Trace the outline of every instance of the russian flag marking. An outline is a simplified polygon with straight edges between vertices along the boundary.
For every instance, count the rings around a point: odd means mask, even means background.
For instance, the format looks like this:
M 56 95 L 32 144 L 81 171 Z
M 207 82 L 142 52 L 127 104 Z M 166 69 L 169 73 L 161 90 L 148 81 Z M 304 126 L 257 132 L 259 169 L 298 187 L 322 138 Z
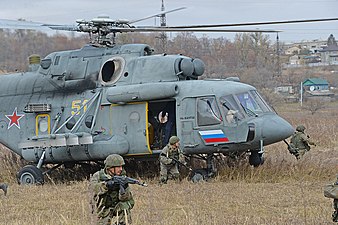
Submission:
M 222 130 L 208 130 L 206 131 L 199 131 L 199 133 L 204 141 L 207 143 L 212 143 L 225 142 L 229 142 L 229 140 L 223 132 Z

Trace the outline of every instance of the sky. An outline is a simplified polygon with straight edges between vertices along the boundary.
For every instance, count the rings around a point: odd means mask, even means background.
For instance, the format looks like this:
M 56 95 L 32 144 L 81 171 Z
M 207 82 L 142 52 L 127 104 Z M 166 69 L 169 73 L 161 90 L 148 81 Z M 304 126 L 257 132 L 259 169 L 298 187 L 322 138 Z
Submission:
M 165 0 L 165 4 L 166 10 L 182 7 L 188 7 L 183 10 L 167 14 L 167 26 L 230 23 L 255 22 L 308 19 L 329 18 L 338 18 L 338 0 Z M 126 19 L 131 20 L 143 18 L 160 12 L 161 4 L 161 0 L 125 0 L 123 1 L 115 0 L 30 0 L 0 0 L 0 19 L 8 19 L 15 20 L 22 18 L 28 21 L 57 24 L 75 24 L 75 19 L 84 19 L 89 20 L 101 14 L 109 15 L 113 19 Z M 305 24 L 297 24 L 258 26 L 262 29 L 268 29 L 281 30 L 284 32 L 279 33 L 280 40 L 284 42 L 296 42 L 304 40 L 326 40 L 332 33 L 338 41 L 338 21 L 331 22 L 320 22 Z M 233 39 L 235 33 L 207 33 L 206 36 L 213 37 L 223 36 L 229 39 Z M 135 25 L 159 25 L 159 20 L 151 19 L 134 24 Z M 276 40 L 276 33 L 270 35 L 271 40 Z M 244 29 L 255 29 L 258 27 L 240 27 Z

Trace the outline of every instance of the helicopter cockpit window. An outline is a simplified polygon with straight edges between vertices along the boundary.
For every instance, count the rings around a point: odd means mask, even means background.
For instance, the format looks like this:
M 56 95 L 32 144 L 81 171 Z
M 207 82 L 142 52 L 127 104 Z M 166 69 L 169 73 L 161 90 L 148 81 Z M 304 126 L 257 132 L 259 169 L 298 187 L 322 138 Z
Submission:
M 119 80 L 122 74 L 123 68 L 124 70 L 125 60 L 121 57 L 115 57 L 106 61 L 101 68 L 100 73 L 99 79 L 103 85 L 107 85 L 115 83 L 118 79 Z
M 199 126 L 202 126 L 213 125 L 221 123 L 222 119 L 219 109 L 217 105 L 215 97 L 206 97 L 198 99 L 197 104 L 197 121 Z
M 273 111 L 267 103 L 261 96 L 257 91 L 252 90 L 251 92 L 250 90 L 250 93 L 254 99 L 256 101 L 263 111 L 264 112 L 266 112 Z
M 220 100 L 222 107 L 223 105 L 222 110 L 224 110 L 225 120 L 228 123 L 235 123 L 237 119 L 238 120 L 242 120 L 244 117 L 244 116 L 241 109 L 239 108 L 238 104 L 235 100 L 233 96 L 229 95 L 230 96 L 222 96 L 220 99 Z
M 237 94 L 236 96 L 238 99 L 242 108 L 246 112 L 248 116 L 257 116 L 257 114 L 259 114 L 263 112 L 266 112 L 266 107 L 262 108 L 260 104 L 256 101 L 257 99 L 255 96 L 255 98 L 250 94 L 253 92 L 247 92 L 245 93 Z M 260 103 L 261 103 L 262 99 L 260 99 Z M 258 95 L 254 95 L 256 96 Z

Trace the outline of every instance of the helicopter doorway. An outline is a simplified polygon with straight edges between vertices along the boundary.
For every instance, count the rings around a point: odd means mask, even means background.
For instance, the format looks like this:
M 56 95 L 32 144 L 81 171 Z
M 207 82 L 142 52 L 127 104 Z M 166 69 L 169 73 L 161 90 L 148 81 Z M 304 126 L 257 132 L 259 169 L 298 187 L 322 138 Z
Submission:
M 170 136 L 177 135 L 176 122 L 176 102 L 174 98 L 169 100 L 151 101 L 148 106 L 148 119 L 149 143 L 151 150 L 158 150 L 163 148 L 168 143 Z

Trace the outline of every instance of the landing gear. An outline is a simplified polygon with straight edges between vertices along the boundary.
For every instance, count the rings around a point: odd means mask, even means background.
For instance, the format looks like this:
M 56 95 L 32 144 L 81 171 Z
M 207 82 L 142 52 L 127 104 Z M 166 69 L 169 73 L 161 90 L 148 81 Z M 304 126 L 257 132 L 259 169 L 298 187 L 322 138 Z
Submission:
M 194 183 L 202 181 L 206 181 L 216 175 L 216 170 L 214 160 L 214 156 L 213 154 L 209 154 L 205 157 L 202 156 L 198 157 L 198 158 L 206 161 L 207 165 L 207 167 L 206 168 L 202 168 L 196 169 L 192 171 L 191 179 Z
M 263 152 L 259 151 L 251 151 L 251 153 L 249 157 L 249 164 L 255 167 L 257 167 L 263 164 L 264 163 L 264 159 Z
M 31 165 L 27 165 L 25 166 L 18 172 L 17 177 L 18 182 L 20 185 L 24 185 L 43 184 L 44 182 L 44 176 L 40 168 L 42 167 L 43 161 L 45 157 L 45 150 L 44 150 L 41 155 L 39 160 L 37 166 Z
M 44 177 L 42 172 L 40 169 L 33 165 L 27 165 L 21 169 L 17 175 L 17 179 L 19 184 L 29 185 L 36 184 L 43 184 L 44 182 Z

